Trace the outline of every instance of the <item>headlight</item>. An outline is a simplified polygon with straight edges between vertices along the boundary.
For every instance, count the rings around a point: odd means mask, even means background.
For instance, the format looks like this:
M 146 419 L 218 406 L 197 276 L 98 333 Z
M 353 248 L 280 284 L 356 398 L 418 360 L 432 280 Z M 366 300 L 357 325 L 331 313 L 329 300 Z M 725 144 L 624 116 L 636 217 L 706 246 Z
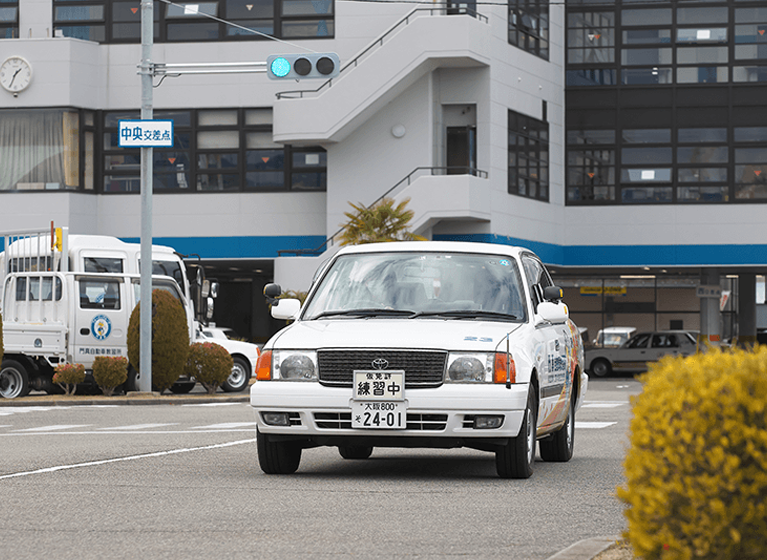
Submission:
M 276 376 L 281 379 L 300 380 L 316 380 L 318 369 L 316 352 L 312 351 L 295 351 L 275 350 L 273 353 L 273 360 Z
M 448 380 L 456 382 L 491 382 L 492 378 L 494 354 L 488 353 L 467 353 L 463 354 L 451 353 L 448 360 Z

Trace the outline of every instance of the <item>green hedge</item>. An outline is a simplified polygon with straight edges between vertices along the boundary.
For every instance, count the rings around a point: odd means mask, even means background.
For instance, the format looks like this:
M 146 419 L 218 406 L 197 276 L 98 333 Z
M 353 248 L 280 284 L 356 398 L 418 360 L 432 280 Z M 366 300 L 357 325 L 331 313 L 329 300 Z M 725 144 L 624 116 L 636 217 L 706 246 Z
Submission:
M 626 535 L 638 556 L 645 560 L 674 559 L 761 560 L 767 558 L 767 347 L 757 347 L 751 351 L 710 349 L 705 353 L 685 358 L 668 357 L 650 367 L 649 372 L 641 377 L 644 391 L 634 399 L 629 448 L 625 461 L 626 486 L 618 489 L 618 497 L 628 505 L 625 514 L 629 523 Z

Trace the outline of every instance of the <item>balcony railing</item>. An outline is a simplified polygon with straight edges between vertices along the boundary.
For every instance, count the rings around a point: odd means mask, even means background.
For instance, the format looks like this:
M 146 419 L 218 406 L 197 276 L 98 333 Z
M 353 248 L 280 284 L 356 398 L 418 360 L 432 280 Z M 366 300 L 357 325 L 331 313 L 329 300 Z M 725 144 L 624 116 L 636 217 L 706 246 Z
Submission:
M 470 175 L 481 178 L 488 178 L 488 172 L 471 167 L 452 167 L 419 167 L 414 170 L 366 207 L 371 208 L 387 197 L 394 194 L 398 189 L 408 186 L 417 178 L 426 175 L 436 176 L 445 175 Z M 329 247 L 334 245 L 336 238 L 344 231 L 343 227 L 337 231 L 326 239 L 325 243 L 314 249 L 278 250 L 278 256 L 318 256 L 325 252 Z
M 306 96 L 317 96 L 326 88 L 332 87 L 334 79 L 338 79 L 344 72 L 357 66 L 363 57 L 384 44 L 384 40 L 402 27 L 406 26 L 424 12 L 428 12 L 428 15 L 467 15 L 488 24 L 488 17 L 462 4 L 448 3 L 440 6 L 415 8 L 376 39 L 364 49 L 354 58 L 342 67 L 338 77 L 330 79 L 320 85 L 317 89 L 309 90 L 295 90 L 276 93 L 277 99 L 288 98 L 302 98 Z

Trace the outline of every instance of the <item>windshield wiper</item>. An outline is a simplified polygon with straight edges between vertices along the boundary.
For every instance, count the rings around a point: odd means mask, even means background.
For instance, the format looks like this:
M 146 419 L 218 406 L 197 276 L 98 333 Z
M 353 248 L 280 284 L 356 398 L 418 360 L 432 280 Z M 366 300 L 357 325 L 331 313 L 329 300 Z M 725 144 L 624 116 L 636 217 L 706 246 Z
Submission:
M 483 310 L 450 310 L 446 311 L 424 311 L 413 314 L 408 318 L 414 318 L 428 316 L 439 316 L 459 318 L 477 318 L 490 317 L 505 320 L 518 320 L 517 316 L 510 314 L 499 312 Z
M 383 308 L 359 308 L 361 309 L 337 310 L 333 310 L 325 311 L 317 315 L 310 318 L 309 320 L 314 320 L 326 317 L 339 316 L 368 316 L 391 315 L 405 315 L 410 316 L 414 314 L 415 312 L 411 310 L 389 309 Z

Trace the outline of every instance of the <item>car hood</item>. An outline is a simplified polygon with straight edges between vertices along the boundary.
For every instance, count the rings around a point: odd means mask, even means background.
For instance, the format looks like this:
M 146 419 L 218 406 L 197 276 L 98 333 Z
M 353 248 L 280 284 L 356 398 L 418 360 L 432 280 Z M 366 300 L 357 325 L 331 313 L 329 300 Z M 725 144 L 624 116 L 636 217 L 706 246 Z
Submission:
M 458 319 L 425 318 L 415 319 L 368 318 L 364 319 L 345 319 L 317 320 L 296 322 L 278 333 L 264 348 L 305 349 L 328 348 L 372 348 L 376 347 L 434 349 L 446 349 L 464 351 L 492 351 L 505 348 L 506 333 L 511 333 L 510 345 L 514 345 L 525 325 L 518 323 L 505 323 Z

